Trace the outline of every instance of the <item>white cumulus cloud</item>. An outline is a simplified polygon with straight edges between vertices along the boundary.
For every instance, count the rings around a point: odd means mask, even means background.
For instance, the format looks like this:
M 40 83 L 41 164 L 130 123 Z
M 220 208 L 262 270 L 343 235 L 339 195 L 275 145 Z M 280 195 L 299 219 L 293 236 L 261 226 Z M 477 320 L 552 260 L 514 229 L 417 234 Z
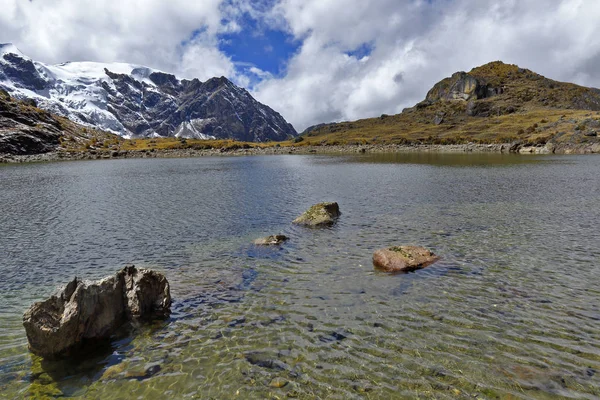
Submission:
M 303 43 L 298 53 L 289 61 L 286 73 L 276 79 L 265 80 L 254 89 L 256 97 L 278 109 L 299 131 L 314 123 L 371 117 L 384 113 L 397 113 L 423 99 L 428 89 L 436 82 L 458 70 L 465 70 L 495 60 L 518 64 L 555 79 L 571 81 L 586 85 L 600 86 L 600 23 L 600 3 L 595 0 L 477 0 L 426 1 L 422 0 L 374 0 L 367 2 L 335 0 L 281 0 L 272 10 L 269 18 L 274 26 L 281 27 Z M 353 51 L 366 43 L 373 49 L 368 58 L 353 57 Z
M 215 75 L 232 75 L 234 70 L 233 64 L 229 58 L 218 50 L 218 34 L 239 29 L 234 22 L 224 23 L 220 0 L 189 1 L 185 0 L 21 0 L 0 0 L 0 41 L 14 43 L 26 54 L 34 59 L 49 63 L 72 61 L 127 62 L 149 66 L 189 77 L 208 78 Z
M 250 86 L 256 98 L 277 110 L 300 131 L 312 124 L 397 113 L 423 99 L 427 90 L 436 82 L 458 70 L 465 70 L 495 60 L 518 64 L 552 78 L 600 87 L 600 3 L 596 0 L 314 0 L 169 0 L 0 0 L 0 42 L 13 42 L 26 54 L 37 60 L 52 63 L 83 60 L 109 62 L 119 61 L 145 65 L 190 78 L 208 79 L 213 76 L 225 75 L 241 85 Z M 244 17 L 257 19 L 257 29 L 283 30 L 300 46 L 281 72 L 265 71 L 239 60 L 235 62 L 218 47 L 224 33 L 252 34 L 244 24 Z

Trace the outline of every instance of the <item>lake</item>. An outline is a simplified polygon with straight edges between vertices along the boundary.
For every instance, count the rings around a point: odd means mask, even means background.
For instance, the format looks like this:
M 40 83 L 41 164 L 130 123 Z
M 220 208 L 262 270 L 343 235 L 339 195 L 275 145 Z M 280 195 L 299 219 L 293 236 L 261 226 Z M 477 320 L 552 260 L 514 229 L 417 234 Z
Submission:
M 0 381 L 0 398 L 75 397 L 97 399 L 143 399 L 308 398 L 335 399 L 447 398 L 512 399 L 599 398 L 600 383 L 600 156 L 529 156 L 490 154 L 369 154 L 335 156 L 303 155 L 90 161 L 0 166 Z M 108 347 L 71 362 L 46 362 L 28 353 L 21 315 L 32 302 L 44 299 L 75 276 L 93 280 L 112 274 L 128 264 L 154 268 L 168 277 L 174 302 L 170 319 L 147 326 L 133 326 Z M 394 275 L 374 271 L 371 260 L 374 249 L 403 244 L 427 246 L 442 258 L 438 263 L 414 273 Z M 337 200 L 342 214 L 335 227 L 318 230 L 294 226 L 290 222 L 314 203 Z M 282 247 L 256 248 L 251 241 L 277 232 L 291 237 Z

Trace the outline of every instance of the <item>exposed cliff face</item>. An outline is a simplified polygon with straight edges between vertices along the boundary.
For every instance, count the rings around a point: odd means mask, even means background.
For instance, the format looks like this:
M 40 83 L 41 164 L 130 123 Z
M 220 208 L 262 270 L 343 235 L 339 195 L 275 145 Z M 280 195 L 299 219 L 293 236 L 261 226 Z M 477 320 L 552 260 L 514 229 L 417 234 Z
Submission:
M 124 136 L 138 137 L 169 136 L 204 139 L 215 138 L 229 138 L 244 141 L 262 142 L 272 140 L 283 140 L 298 135 L 293 127 L 277 112 L 255 100 L 245 89 L 238 87 L 224 77 L 210 79 L 204 83 L 198 80 L 180 80 L 175 76 L 144 67 L 126 64 L 105 64 L 84 62 L 63 64 L 51 66 L 30 59 L 22 54 L 13 45 L 0 45 L 0 86 L 16 98 L 34 98 L 39 107 L 77 122 Z
M 502 93 L 503 89 L 491 87 L 483 81 L 470 74 L 463 72 L 457 72 L 450 77 L 443 80 L 435 85 L 426 95 L 426 101 L 431 102 L 442 100 L 476 100 L 494 96 Z
M 62 123 L 51 115 L 36 108 L 32 105 L 14 101 L 9 97 L 7 93 L 0 90 L 0 154 L 15 154 L 19 155 L 45 153 L 55 150 L 59 144 L 59 139 L 63 130 Z

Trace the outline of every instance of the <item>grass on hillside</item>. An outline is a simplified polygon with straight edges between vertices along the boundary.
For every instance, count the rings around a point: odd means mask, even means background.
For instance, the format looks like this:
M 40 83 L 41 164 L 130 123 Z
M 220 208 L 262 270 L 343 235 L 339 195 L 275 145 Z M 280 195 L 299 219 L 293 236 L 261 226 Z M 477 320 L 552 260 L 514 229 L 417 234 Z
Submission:
M 87 128 L 69 129 L 69 133 L 62 138 L 62 148 L 67 151 L 88 151 L 93 150 L 98 152 L 119 151 L 194 150 L 222 149 L 227 150 L 274 147 L 293 147 L 335 145 L 427 144 L 506 143 L 521 141 L 527 144 L 544 144 L 551 140 L 557 143 L 571 143 L 576 144 L 597 139 L 588 137 L 586 133 L 595 130 L 600 131 L 600 112 L 581 110 L 537 109 L 527 112 L 490 117 L 469 117 L 463 114 L 437 126 L 433 121 L 433 114 L 415 118 L 409 114 L 401 114 L 341 123 L 325 126 L 294 140 L 261 143 L 241 142 L 229 139 L 223 140 L 209 140 L 174 138 L 147 138 L 125 139 L 113 134 Z M 65 120 L 66 125 L 71 121 Z
M 536 109 L 527 112 L 488 117 L 470 117 L 463 115 L 437 125 L 433 121 L 433 115 L 414 118 L 411 114 L 402 114 L 342 123 L 326 126 L 311 132 L 304 136 L 301 145 L 387 144 L 411 144 L 415 143 L 430 144 L 499 143 L 507 143 L 520 140 L 526 143 L 542 144 L 554 138 L 556 142 L 579 141 L 586 141 L 585 133 L 600 126 L 600 113 L 584 110 Z
M 528 112 L 492 117 L 473 117 L 461 116 L 455 120 L 437 125 L 429 119 L 419 120 L 403 114 L 340 123 L 323 127 L 294 140 L 279 142 L 256 143 L 231 140 L 208 140 L 173 138 L 148 138 L 124 139 L 116 135 L 90 130 L 76 139 L 71 135 L 63 139 L 64 148 L 68 151 L 144 151 L 167 150 L 197 150 L 220 149 L 229 150 L 271 147 L 275 146 L 288 147 L 335 145 L 421 144 L 509 143 L 519 140 L 528 144 L 543 144 L 551 140 L 557 143 L 582 143 L 590 139 L 585 133 L 600 127 L 600 113 L 581 110 L 536 109 Z
M 142 151 L 169 150 L 198 150 L 221 149 L 227 150 L 246 149 L 261 147 L 269 147 L 279 144 L 275 142 L 261 143 L 241 142 L 230 139 L 214 140 L 189 139 L 169 137 L 163 138 L 145 138 L 125 139 L 113 134 L 107 134 L 110 136 L 99 136 L 93 137 L 78 146 L 68 149 L 74 151 L 86 151 L 93 150 L 99 152 L 116 151 Z

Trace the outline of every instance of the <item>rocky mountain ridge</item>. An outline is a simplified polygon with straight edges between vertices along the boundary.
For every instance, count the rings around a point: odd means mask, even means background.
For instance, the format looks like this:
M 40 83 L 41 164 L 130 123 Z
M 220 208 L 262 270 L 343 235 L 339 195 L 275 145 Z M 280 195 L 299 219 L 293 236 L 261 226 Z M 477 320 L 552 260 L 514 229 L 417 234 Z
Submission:
M 280 141 L 298 135 L 293 127 L 277 112 L 255 100 L 248 91 L 235 85 L 224 77 L 210 79 L 206 81 L 179 79 L 173 75 L 145 67 L 120 63 L 107 64 L 88 62 L 78 62 L 50 65 L 35 61 L 24 55 L 13 44 L 0 44 L 0 86 L 14 98 L 23 99 L 33 99 L 40 108 L 68 118 L 77 123 L 112 132 L 125 137 L 176 137 L 201 139 L 228 138 L 244 141 L 264 142 L 274 140 Z

